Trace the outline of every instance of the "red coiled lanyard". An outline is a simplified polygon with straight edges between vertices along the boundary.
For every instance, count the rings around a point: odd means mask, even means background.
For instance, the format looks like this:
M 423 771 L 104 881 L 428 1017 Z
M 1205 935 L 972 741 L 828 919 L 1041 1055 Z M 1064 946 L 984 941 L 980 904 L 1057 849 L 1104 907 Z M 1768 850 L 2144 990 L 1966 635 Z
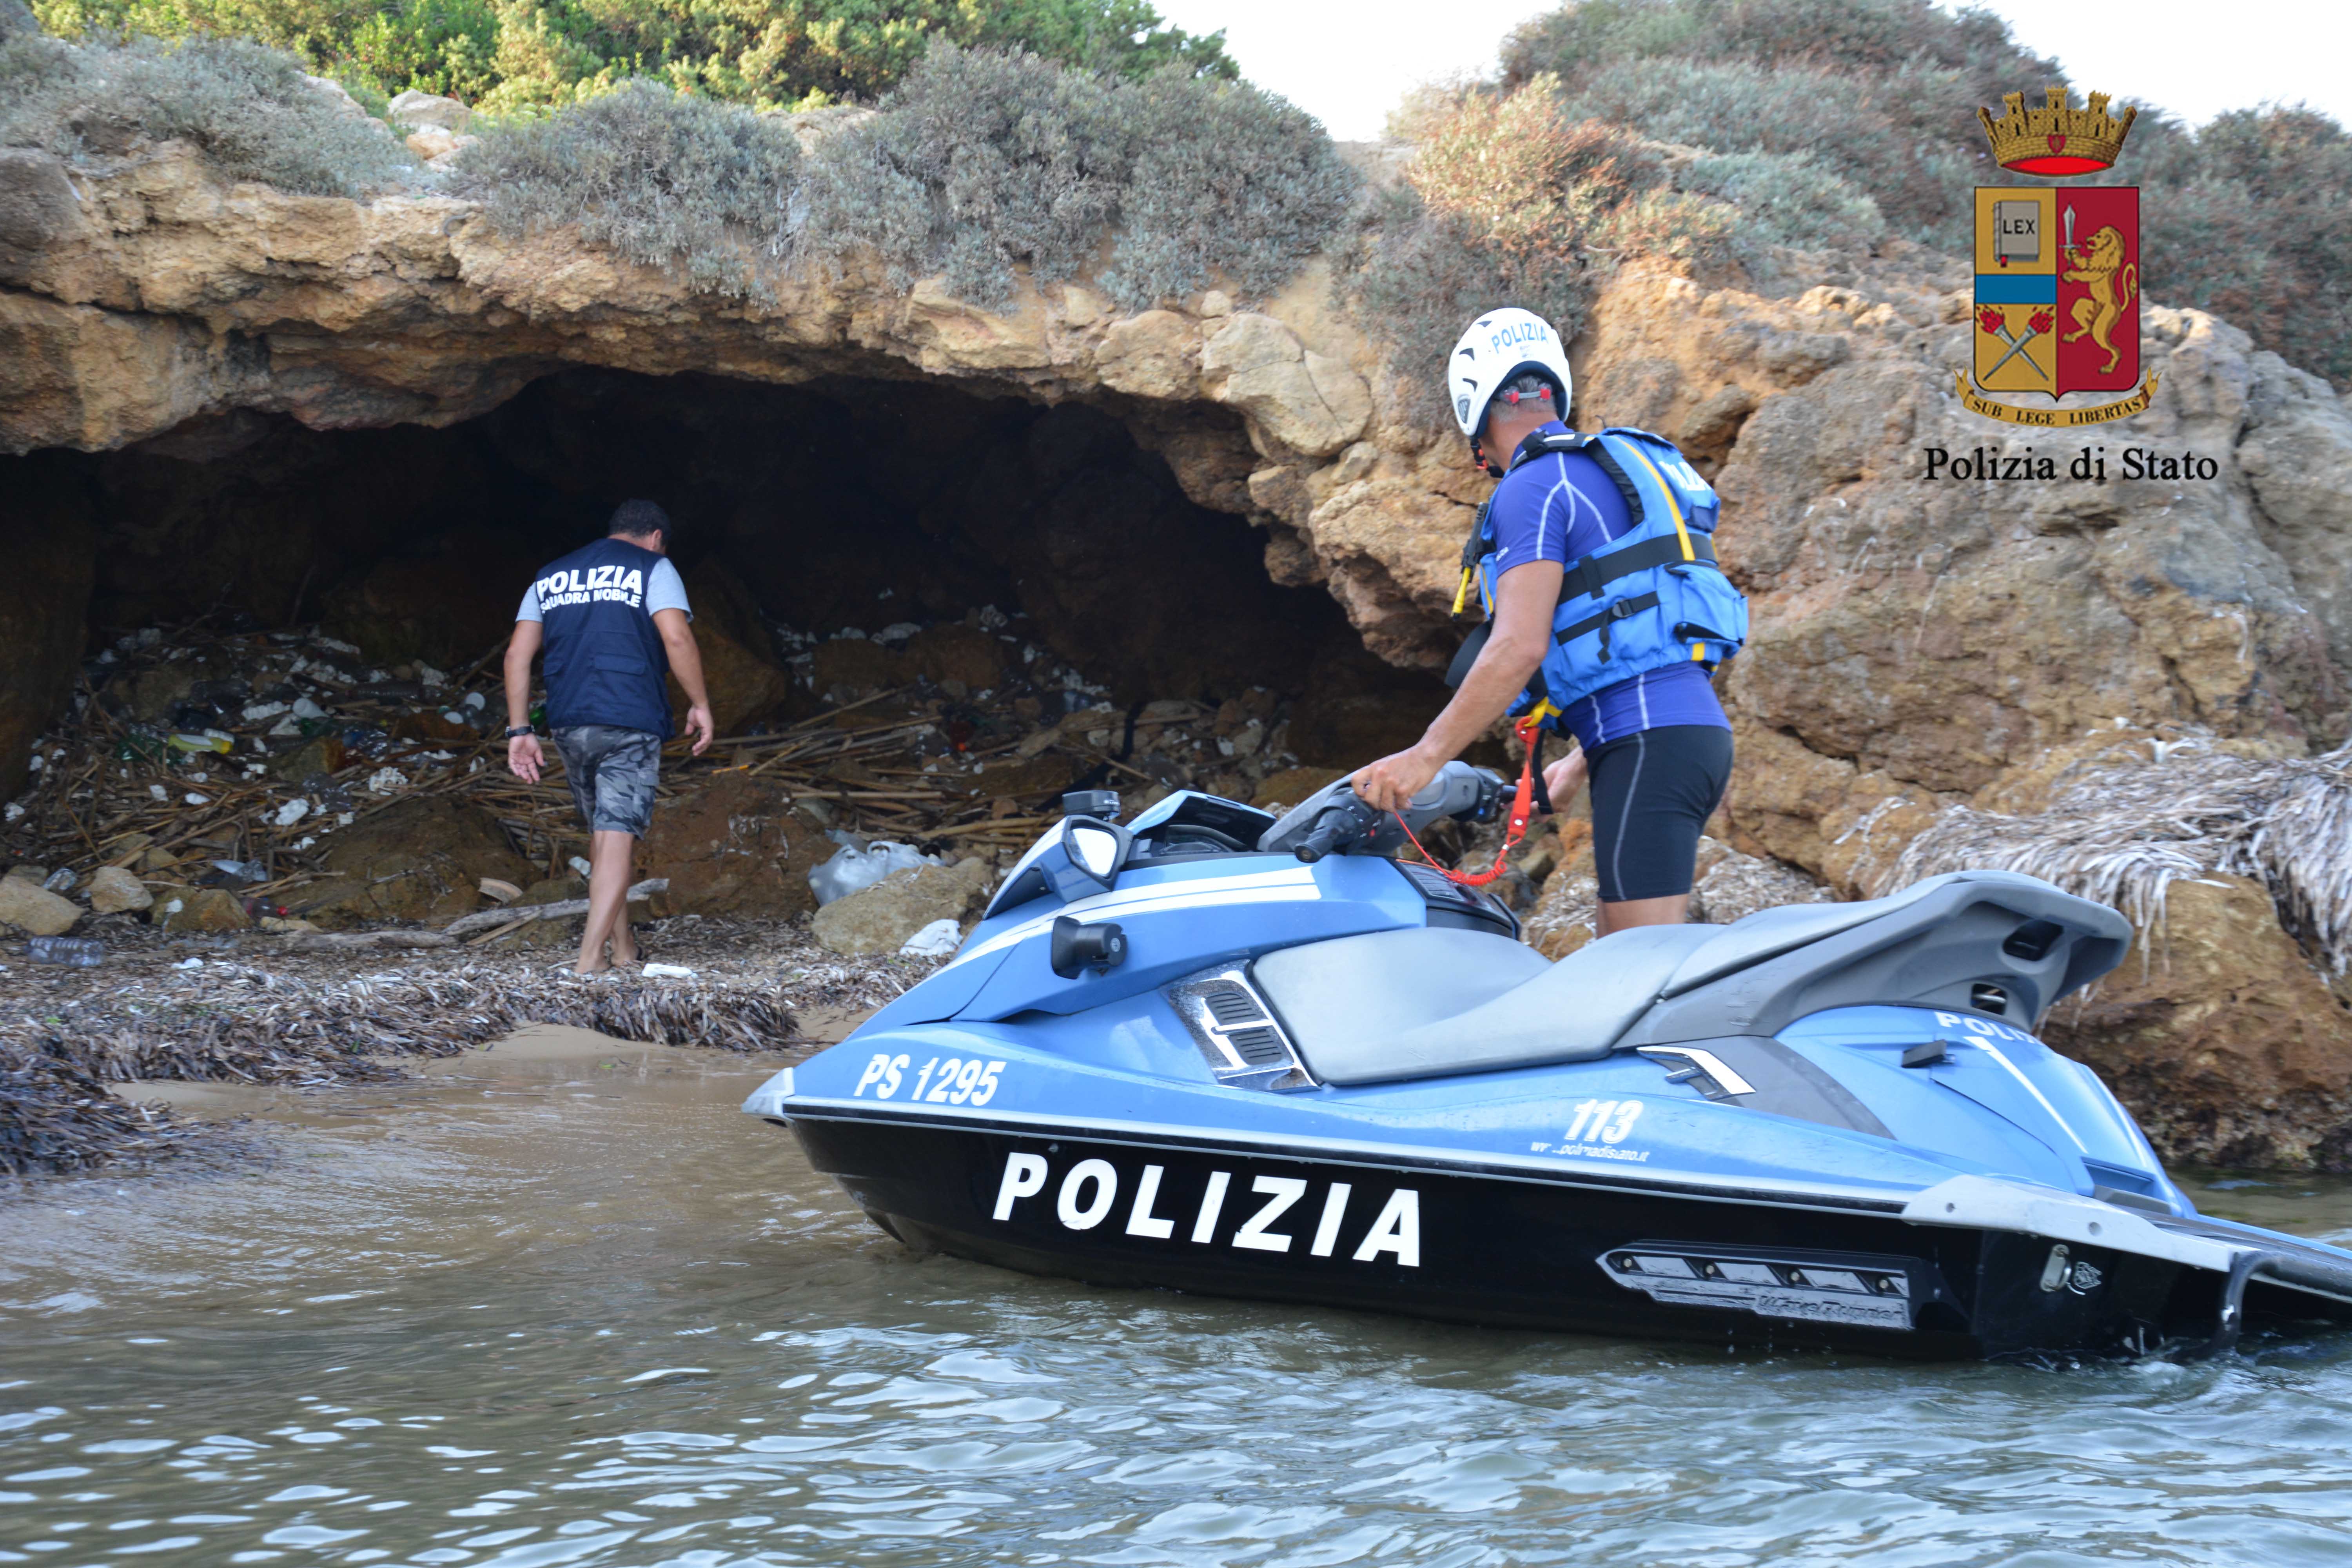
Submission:
M 1493 867 L 1482 873 L 1465 873 L 1448 869 L 1435 862 L 1400 815 L 1392 813 L 1406 837 L 1429 867 L 1455 885 L 1473 888 L 1486 887 L 1504 875 L 1507 855 L 1522 841 L 1532 816 L 1538 737 L 1542 722 L 1540 709 L 1515 724 L 1515 732 L 1523 744 L 1524 762 L 1507 823 L 1505 841 L 1499 849 Z

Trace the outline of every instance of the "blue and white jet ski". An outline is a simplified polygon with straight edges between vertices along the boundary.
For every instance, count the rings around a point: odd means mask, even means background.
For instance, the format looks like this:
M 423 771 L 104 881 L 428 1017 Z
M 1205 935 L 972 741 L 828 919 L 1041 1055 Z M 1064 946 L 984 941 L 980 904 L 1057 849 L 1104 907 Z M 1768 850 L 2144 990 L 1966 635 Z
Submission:
M 1403 830 L 1355 800 L 1343 780 L 1282 817 L 1193 792 L 1169 796 L 1121 828 L 1107 791 L 1024 854 L 953 960 L 836 1045 L 773 1077 L 743 1108 L 795 1133 L 809 1159 L 900 1242 L 1040 1274 L 1502 1325 L 1943 1357 L 2231 1346 L 2249 1323 L 2352 1320 L 2352 1253 L 2198 1215 L 2098 1078 L 2035 1038 L 2033 1021 L 2122 960 L 2131 929 L 2116 912 L 2024 875 L 1982 870 L 1933 877 L 1880 900 L 1770 909 L 1730 924 L 1630 929 L 1552 963 L 1525 945 L 1502 904 L 1394 855 Z M 1493 815 L 1500 781 L 1455 763 L 1404 814 L 1411 829 Z

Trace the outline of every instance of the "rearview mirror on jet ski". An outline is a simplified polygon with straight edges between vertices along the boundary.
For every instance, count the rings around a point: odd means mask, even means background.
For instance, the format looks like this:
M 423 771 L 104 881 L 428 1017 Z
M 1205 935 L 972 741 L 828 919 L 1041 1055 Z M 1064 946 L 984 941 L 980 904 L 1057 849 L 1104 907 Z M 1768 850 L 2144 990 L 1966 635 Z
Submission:
M 1050 858 L 1045 870 L 1055 893 L 1065 901 L 1113 889 L 1131 847 L 1131 836 L 1116 826 L 1089 817 L 1073 816 L 1064 822 L 1059 856 Z

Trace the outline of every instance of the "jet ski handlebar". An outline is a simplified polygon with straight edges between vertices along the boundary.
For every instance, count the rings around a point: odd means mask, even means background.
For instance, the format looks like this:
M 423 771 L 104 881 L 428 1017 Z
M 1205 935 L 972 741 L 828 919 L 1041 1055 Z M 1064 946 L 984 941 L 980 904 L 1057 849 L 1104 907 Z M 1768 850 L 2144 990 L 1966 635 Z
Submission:
M 1443 817 L 1468 822 L 1490 820 L 1505 796 L 1507 786 L 1496 773 L 1456 761 L 1448 763 L 1406 806 L 1402 827 L 1396 816 L 1379 811 L 1356 796 L 1347 777 L 1335 782 L 1286 813 L 1258 842 L 1260 851 L 1290 853 L 1309 865 L 1333 853 L 1391 853 L 1404 846 L 1406 827 L 1417 836 Z

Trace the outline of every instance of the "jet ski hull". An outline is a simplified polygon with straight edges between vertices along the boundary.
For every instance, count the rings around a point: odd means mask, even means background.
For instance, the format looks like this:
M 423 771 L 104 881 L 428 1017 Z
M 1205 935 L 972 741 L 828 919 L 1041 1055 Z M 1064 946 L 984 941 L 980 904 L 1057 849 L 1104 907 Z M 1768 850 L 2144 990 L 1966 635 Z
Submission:
M 1006 1122 L 846 1112 L 794 1115 L 790 1123 L 814 1168 L 833 1175 L 876 1222 L 907 1245 L 1035 1274 L 1219 1296 L 1369 1310 L 1489 1326 L 1937 1359 L 2137 1352 L 2164 1340 L 2210 1336 L 2227 1276 L 2171 1259 L 1998 1230 L 1914 1224 L 1898 1203 L 1829 1196 L 1801 1202 L 1783 1193 L 1673 1192 L 1671 1184 L 1559 1179 L 1459 1159 L 1296 1158 L 1205 1139 L 1086 1138 Z

